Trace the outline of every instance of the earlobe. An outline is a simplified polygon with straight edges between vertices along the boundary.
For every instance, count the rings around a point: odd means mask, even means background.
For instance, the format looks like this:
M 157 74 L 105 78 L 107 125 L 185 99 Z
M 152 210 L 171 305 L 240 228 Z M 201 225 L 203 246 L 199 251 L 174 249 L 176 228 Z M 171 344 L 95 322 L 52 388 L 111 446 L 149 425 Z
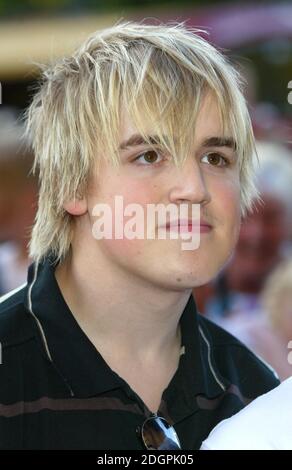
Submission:
M 69 214 L 77 216 L 82 215 L 84 215 L 87 211 L 87 206 L 86 199 L 84 198 L 80 199 L 73 199 L 65 203 L 64 204 L 64 208 Z

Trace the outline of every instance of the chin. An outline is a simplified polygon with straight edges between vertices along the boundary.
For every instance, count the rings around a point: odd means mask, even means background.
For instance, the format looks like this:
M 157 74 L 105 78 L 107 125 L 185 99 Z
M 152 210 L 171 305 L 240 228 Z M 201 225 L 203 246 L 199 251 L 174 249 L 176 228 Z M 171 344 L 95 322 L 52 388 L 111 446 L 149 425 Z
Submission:
M 182 287 L 180 288 L 188 289 L 192 289 L 198 287 L 199 287 L 208 283 L 216 276 L 217 272 L 203 272 L 198 270 L 198 272 L 189 272 L 189 273 L 186 271 L 176 272 L 174 276 L 172 277 L 175 279 L 176 285 Z

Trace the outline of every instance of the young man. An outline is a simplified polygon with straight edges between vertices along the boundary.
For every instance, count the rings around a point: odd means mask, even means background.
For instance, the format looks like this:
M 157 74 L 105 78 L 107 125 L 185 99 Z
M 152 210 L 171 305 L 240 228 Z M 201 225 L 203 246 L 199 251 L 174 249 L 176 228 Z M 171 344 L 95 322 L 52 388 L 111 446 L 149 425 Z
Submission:
M 279 383 L 272 371 L 233 337 L 198 315 L 191 293 L 193 288 L 210 281 L 228 261 L 237 240 L 241 217 L 250 208 L 257 194 L 253 181 L 253 133 L 236 72 L 219 52 L 193 30 L 181 25 L 149 25 L 127 22 L 93 34 L 75 54 L 58 62 L 44 73 L 42 84 L 26 116 L 35 155 L 35 169 L 39 169 L 40 184 L 39 205 L 30 245 L 30 254 L 35 261 L 29 270 L 27 286 L 5 299 L 1 303 L 0 334 L 2 344 L 0 448 L 83 449 L 198 449 L 213 427 L 242 408 L 249 401 L 273 388 Z M 159 206 L 160 216 L 168 205 L 172 207 L 163 223 L 147 217 L 150 205 Z M 141 210 L 135 221 L 140 228 L 147 222 L 143 236 L 133 237 L 133 205 Z M 194 249 L 183 249 L 181 241 L 190 235 L 200 238 Z M 173 209 L 187 208 L 187 215 L 173 216 Z M 102 227 L 96 219 L 102 207 L 105 211 Z M 168 237 L 158 238 L 159 229 L 164 229 Z

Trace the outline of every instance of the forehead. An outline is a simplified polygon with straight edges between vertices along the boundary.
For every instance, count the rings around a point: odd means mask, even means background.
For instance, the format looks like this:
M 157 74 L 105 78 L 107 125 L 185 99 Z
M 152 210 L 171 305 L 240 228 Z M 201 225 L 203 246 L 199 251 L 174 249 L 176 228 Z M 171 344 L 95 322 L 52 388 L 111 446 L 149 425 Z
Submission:
M 214 136 L 223 137 L 223 128 L 221 116 L 217 100 L 212 93 L 208 93 L 202 100 L 197 115 L 196 124 L 194 127 L 193 132 L 194 144 L 199 143 L 207 137 Z M 142 144 L 142 139 L 137 138 L 140 133 L 130 116 L 129 112 L 123 107 L 121 111 L 120 138 L 119 144 L 121 150 L 131 146 Z M 156 135 L 155 128 L 145 120 L 144 124 L 141 118 L 144 135 L 154 136 Z
M 195 135 L 199 141 L 201 137 L 207 135 L 214 135 L 223 136 L 223 128 L 222 121 L 219 108 L 218 103 L 215 97 L 210 93 L 202 100 L 198 115 L 195 130 Z

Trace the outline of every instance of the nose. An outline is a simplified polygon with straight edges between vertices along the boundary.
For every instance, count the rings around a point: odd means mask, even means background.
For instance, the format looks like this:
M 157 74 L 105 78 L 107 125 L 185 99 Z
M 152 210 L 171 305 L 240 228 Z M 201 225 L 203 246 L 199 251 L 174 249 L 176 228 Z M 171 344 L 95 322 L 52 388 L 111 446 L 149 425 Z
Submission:
M 171 188 L 169 194 L 169 199 L 171 203 L 191 202 L 197 204 L 205 204 L 210 201 L 211 197 L 205 182 L 203 173 L 197 161 L 193 158 L 187 158 L 182 167 L 174 167 L 174 175 Z

